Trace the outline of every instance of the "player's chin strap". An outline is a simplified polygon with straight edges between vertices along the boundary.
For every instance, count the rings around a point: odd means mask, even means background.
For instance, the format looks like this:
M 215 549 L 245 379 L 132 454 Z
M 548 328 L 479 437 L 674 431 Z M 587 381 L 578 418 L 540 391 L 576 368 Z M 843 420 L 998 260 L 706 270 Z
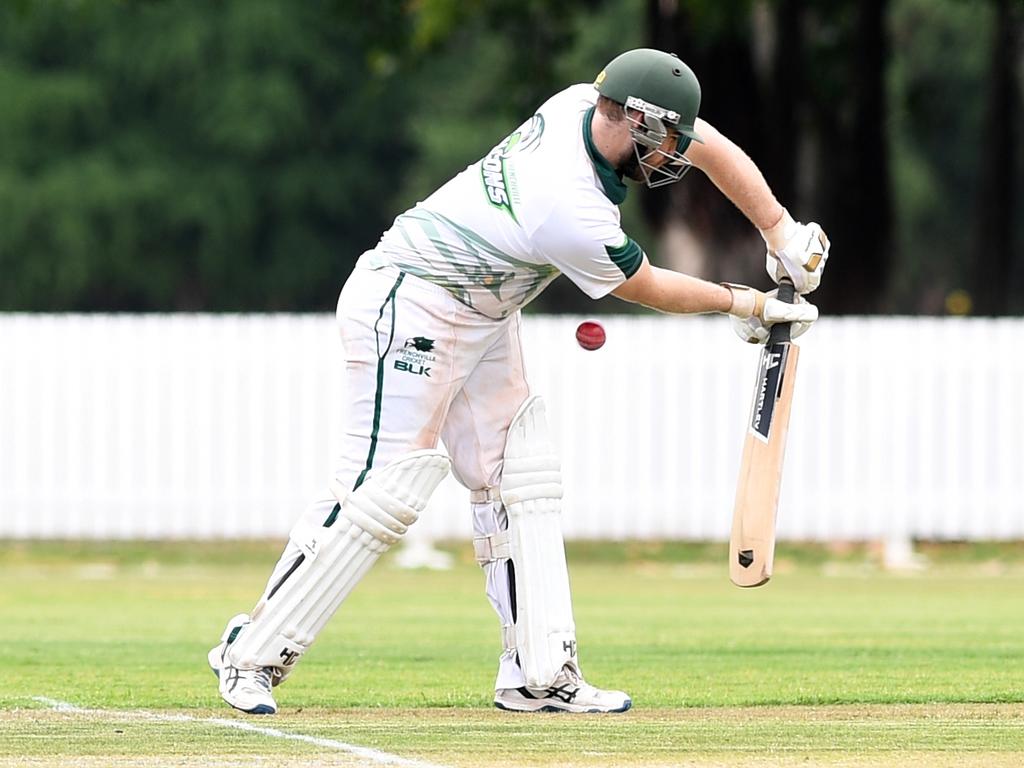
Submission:
M 280 671 L 282 679 L 311 644 L 351 590 L 378 558 L 401 538 L 422 512 L 434 490 L 449 471 L 450 461 L 440 451 L 424 450 L 410 453 L 371 473 L 358 488 L 344 495 L 323 525 L 312 525 L 303 519 L 293 529 L 289 537 L 303 551 L 285 577 L 253 612 L 252 619 L 229 636 L 225 657 L 232 666 L 243 669 L 270 667 Z
M 506 652 L 515 651 L 528 688 L 549 687 L 566 663 L 576 663 L 576 640 L 560 516 L 562 490 L 559 460 L 550 438 L 543 401 L 538 397 L 530 397 L 519 409 L 509 428 L 504 454 L 503 474 L 498 491 L 508 519 L 507 529 L 473 539 L 478 562 L 484 567 L 510 561 L 509 586 L 514 598 L 512 605 L 512 624 L 502 630 Z

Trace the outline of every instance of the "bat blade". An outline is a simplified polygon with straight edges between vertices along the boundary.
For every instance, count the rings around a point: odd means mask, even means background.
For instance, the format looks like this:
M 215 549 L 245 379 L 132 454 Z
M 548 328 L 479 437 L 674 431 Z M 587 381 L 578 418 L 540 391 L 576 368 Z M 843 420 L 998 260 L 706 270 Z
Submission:
M 771 579 L 773 568 L 776 522 L 782 470 L 799 350 L 787 337 L 780 341 L 769 341 L 762 350 L 749 421 L 742 454 L 730 542 L 729 564 L 730 580 L 739 587 L 757 587 Z

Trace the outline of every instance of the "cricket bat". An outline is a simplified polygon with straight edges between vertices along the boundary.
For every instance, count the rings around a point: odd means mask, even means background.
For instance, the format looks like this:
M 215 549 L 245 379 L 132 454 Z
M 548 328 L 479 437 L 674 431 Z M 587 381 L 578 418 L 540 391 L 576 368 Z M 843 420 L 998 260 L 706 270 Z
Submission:
M 777 513 L 783 463 L 799 350 L 791 341 L 789 322 L 771 326 L 769 337 L 761 352 L 750 415 L 744 443 L 735 502 L 729 554 L 729 570 L 731 582 L 741 587 L 756 587 L 764 584 L 772 577 Z M 778 299 L 792 304 L 794 298 L 794 287 L 790 281 L 784 279 L 779 284 Z

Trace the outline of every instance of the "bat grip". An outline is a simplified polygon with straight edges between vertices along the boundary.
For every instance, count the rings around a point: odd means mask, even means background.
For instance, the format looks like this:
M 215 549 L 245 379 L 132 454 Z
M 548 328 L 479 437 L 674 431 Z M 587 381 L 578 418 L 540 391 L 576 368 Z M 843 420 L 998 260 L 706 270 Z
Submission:
M 768 343 L 769 345 L 779 343 L 789 342 L 791 339 L 790 323 L 777 323 L 770 328 Z M 795 299 L 795 289 L 792 281 L 787 278 L 782 278 L 779 282 L 779 286 L 777 296 L 778 300 L 792 304 Z

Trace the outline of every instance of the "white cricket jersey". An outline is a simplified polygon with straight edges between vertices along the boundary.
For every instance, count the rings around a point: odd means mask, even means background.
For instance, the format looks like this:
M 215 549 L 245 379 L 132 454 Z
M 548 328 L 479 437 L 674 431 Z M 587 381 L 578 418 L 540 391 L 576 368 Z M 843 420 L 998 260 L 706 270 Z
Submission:
M 602 297 L 620 285 L 640 267 L 644 253 L 621 229 L 619 207 L 627 192 L 619 175 L 593 145 L 590 124 L 598 93 L 591 84 L 578 84 L 565 89 L 545 102 L 537 113 L 491 151 L 416 206 L 397 217 L 378 245 L 361 257 L 360 264 L 373 267 L 389 264 L 447 289 L 460 301 L 488 317 L 500 319 L 520 309 L 562 272 L 592 298 Z

